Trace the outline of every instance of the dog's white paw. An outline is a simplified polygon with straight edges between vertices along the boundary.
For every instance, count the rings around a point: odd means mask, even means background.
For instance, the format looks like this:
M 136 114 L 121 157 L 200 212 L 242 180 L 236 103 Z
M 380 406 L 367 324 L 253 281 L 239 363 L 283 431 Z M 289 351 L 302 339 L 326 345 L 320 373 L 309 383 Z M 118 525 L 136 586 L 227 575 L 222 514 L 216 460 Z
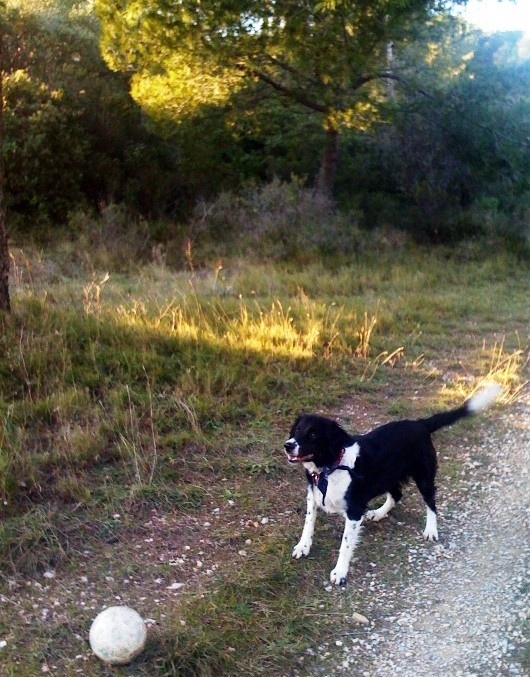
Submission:
M 371 521 L 377 522 L 384 518 L 385 517 L 387 513 L 381 510 L 381 509 L 378 509 L 374 510 L 370 510 L 366 512 L 365 517 L 366 520 Z
M 424 539 L 428 541 L 438 541 L 437 521 L 437 517 L 435 512 L 428 507 L 427 510 L 426 521 L 425 528 L 423 534 Z
M 330 573 L 330 580 L 333 584 L 341 586 L 345 584 L 348 572 L 348 570 L 337 567 Z
M 309 554 L 311 546 L 311 542 L 304 542 L 300 541 L 293 549 L 292 553 L 292 557 L 296 559 L 300 559 L 300 558 Z
M 430 541 L 438 541 L 438 533 L 436 528 L 426 528 L 423 533 L 423 536 L 425 540 Z

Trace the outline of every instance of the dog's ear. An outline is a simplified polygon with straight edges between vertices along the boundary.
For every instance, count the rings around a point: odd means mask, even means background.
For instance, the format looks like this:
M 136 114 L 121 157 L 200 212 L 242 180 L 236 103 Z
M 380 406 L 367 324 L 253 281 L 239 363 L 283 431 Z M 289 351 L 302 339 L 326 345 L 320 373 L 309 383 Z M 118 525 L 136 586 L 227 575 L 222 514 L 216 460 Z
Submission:
M 328 443 L 330 447 L 335 450 L 343 448 L 348 445 L 349 441 L 349 436 L 346 432 L 338 423 L 334 421 L 330 421 L 327 427 L 327 433 Z

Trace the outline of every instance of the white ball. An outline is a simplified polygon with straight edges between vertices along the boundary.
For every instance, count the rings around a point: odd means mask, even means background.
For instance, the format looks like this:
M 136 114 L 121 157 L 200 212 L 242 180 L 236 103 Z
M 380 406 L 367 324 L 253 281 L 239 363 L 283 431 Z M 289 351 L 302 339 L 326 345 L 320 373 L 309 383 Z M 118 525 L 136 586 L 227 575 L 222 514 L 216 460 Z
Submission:
M 89 640 L 92 651 L 105 663 L 113 665 L 122 665 L 130 662 L 141 653 L 145 646 L 147 631 L 145 624 L 141 616 L 134 610 L 126 606 L 114 606 L 104 610 L 95 618 L 90 629 Z

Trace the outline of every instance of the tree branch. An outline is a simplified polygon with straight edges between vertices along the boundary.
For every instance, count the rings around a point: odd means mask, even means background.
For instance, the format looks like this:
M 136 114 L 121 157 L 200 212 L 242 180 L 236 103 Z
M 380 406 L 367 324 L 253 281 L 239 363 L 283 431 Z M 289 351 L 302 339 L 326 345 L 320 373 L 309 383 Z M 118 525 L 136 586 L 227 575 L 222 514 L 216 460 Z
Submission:
M 278 81 L 274 78 L 258 68 L 250 66 L 243 66 L 242 68 L 252 75 L 256 77 L 261 81 L 266 83 L 278 92 L 290 98 L 300 104 L 316 112 L 326 114 L 330 112 L 329 107 L 316 101 L 304 92 L 287 86 Z

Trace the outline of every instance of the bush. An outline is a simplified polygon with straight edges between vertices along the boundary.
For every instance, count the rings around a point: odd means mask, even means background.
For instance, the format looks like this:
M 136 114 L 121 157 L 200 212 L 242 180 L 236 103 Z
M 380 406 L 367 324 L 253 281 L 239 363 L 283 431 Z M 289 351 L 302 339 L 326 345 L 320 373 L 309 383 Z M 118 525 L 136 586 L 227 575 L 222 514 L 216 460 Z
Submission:
M 349 255 L 359 247 L 361 239 L 356 212 L 341 214 L 336 212 L 332 204 L 310 189 L 306 188 L 301 180 L 293 177 L 290 182 L 282 182 L 278 178 L 267 184 L 247 186 L 238 196 L 226 191 L 209 203 L 202 202 L 197 205 L 190 226 L 190 238 L 196 250 L 208 254 L 214 250 L 219 255 L 237 254 L 274 260 L 294 259 L 300 262 L 319 256 Z
M 530 190 L 519 196 L 515 204 L 507 212 L 496 198 L 482 198 L 472 210 L 472 218 L 482 225 L 483 231 L 489 239 L 495 238 L 500 239 L 502 247 L 511 251 L 519 256 L 530 257 Z

